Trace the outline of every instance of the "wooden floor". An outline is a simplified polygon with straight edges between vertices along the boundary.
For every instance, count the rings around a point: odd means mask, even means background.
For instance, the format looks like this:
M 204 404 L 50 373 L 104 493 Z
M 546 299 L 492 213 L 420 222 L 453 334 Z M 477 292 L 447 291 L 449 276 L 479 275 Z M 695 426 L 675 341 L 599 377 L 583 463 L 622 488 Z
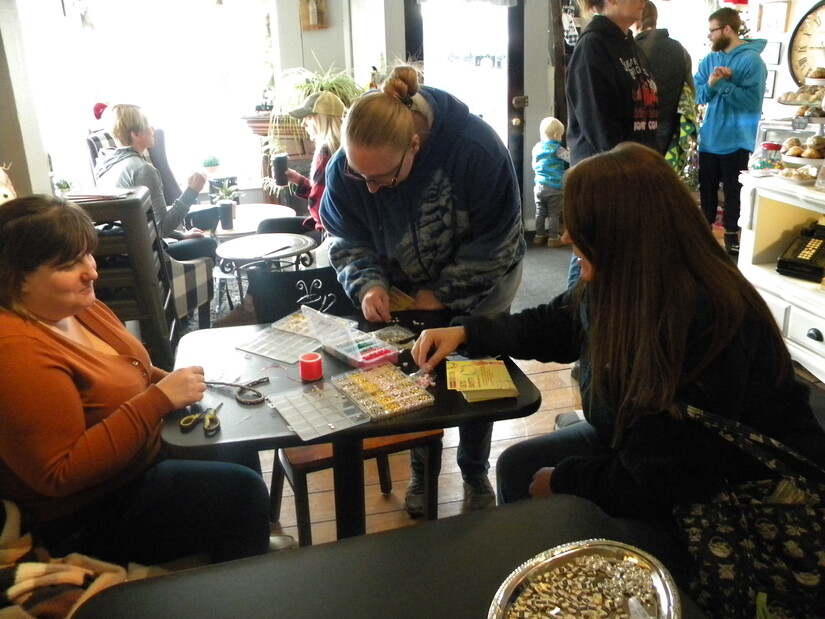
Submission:
M 542 392 L 542 404 L 539 410 L 529 417 L 496 423 L 494 427 L 490 463 L 490 479 L 495 488 L 495 464 L 500 453 L 510 445 L 532 436 L 543 434 L 553 429 L 556 414 L 580 408 L 580 399 L 577 383 L 570 378 L 570 365 L 544 364 L 532 361 L 517 361 L 519 365 Z M 393 491 L 387 495 L 381 494 L 374 461 L 365 462 L 365 492 L 367 533 L 414 525 L 424 521 L 411 519 L 403 508 L 404 495 L 410 475 L 409 451 L 390 456 L 393 484 Z M 456 461 L 458 433 L 455 428 L 445 430 L 442 471 L 439 480 L 439 506 L 438 513 L 440 518 L 460 514 L 466 510 L 462 481 Z M 310 504 L 313 544 L 335 541 L 335 517 L 331 471 L 322 471 L 309 475 Z M 272 533 L 287 533 L 297 538 L 293 497 L 289 485 L 285 482 L 284 497 L 280 522 L 272 527 Z M 274 451 L 260 453 L 265 479 L 270 480 Z

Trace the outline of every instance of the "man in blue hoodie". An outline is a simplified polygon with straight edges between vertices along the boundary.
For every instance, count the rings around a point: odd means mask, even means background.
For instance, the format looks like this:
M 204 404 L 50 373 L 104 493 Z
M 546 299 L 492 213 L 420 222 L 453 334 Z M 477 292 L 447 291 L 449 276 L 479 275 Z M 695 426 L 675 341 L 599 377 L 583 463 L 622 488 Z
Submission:
M 747 169 L 748 158 L 754 147 L 758 123 L 761 117 L 767 70 L 760 55 L 766 44 L 766 40 L 743 40 L 738 35 L 741 23 L 738 12 L 731 8 L 722 8 L 709 15 L 709 37 L 712 51 L 702 59 L 694 78 L 696 89 L 696 103 L 708 104 L 699 135 L 699 176 L 701 208 L 711 226 L 715 220 L 718 204 L 717 194 L 719 183 L 723 184 L 724 202 L 724 239 L 726 251 L 731 255 L 737 255 L 739 250 L 738 230 L 741 185 L 737 179 L 741 171 Z
M 332 157 L 326 169 L 327 187 L 321 201 L 320 218 L 332 238 L 328 257 L 349 297 L 360 307 L 367 321 L 390 322 L 390 292 L 394 287 L 412 297 L 413 310 L 449 310 L 456 314 L 489 315 L 508 311 L 520 284 L 525 246 L 519 188 L 513 164 L 506 147 L 487 123 L 469 112 L 468 106 L 443 90 L 419 85 L 418 73 L 410 66 L 395 67 L 379 90 L 364 94 L 347 113 L 342 129 L 342 146 Z M 495 505 L 495 496 L 488 478 L 492 423 L 467 423 L 459 425 L 458 461 L 470 510 Z M 418 451 L 411 458 L 412 476 L 405 498 L 405 507 L 412 517 L 423 515 L 424 463 Z

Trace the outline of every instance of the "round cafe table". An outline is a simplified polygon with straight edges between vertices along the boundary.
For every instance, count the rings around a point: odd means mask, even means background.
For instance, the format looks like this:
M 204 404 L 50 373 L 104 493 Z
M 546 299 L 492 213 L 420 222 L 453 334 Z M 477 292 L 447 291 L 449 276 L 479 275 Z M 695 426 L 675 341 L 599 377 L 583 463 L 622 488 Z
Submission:
M 302 255 L 306 254 L 316 247 L 317 243 L 312 237 L 300 234 L 284 233 L 269 233 L 267 234 L 254 234 L 222 242 L 218 247 L 216 252 L 220 262 L 220 269 L 225 273 L 230 273 L 234 271 L 238 285 L 240 298 L 243 298 L 242 278 L 240 267 L 250 262 L 257 261 L 269 261 L 284 265 L 288 259 L 294 259 L 288 266 L 294 266 L 298 268 Z
M 213 234 L 218 241 L 222 241 L 255 234 L 261 221 L 268 219 L 274 219 L 288 217 L 293 217 L 297 214 L 294 209 L 284 205 L 249 203 L 251 204 L 237 204 L 235 208 L 235 216 L 231 229 L 224 229 L 219 223 Z

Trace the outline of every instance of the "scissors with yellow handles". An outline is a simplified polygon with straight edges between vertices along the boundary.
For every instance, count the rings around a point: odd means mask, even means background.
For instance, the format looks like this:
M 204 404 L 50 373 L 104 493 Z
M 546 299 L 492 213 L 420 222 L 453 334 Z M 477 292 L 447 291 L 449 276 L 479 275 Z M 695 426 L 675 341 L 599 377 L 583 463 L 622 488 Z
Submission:
M 220 430 L 220 421 L 217 413 L 224 402 L 220 402 L 216 407 L 209 407 L 204 411 L 187 415 L 180 420 L 179 424 L 182 432 L 188 432 L 192 430 L 202 421 L 205 436 L 212 436 Z

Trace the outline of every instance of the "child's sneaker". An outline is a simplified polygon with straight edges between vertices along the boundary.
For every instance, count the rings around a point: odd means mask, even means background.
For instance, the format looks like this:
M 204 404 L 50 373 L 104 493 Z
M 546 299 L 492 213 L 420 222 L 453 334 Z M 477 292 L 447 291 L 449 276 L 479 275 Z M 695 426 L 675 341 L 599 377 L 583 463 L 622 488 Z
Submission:
M 536 245 L 544 245 L 547 241 L 547 237 L 544 235 L 540 235 L 536 234 L 533 239 L 533 243 Z
M 562 241 L 561 236 L 555 236 L 557 237 L 547 239 L 547 246 L 554 248 L 562 247 L 564 244 Z

